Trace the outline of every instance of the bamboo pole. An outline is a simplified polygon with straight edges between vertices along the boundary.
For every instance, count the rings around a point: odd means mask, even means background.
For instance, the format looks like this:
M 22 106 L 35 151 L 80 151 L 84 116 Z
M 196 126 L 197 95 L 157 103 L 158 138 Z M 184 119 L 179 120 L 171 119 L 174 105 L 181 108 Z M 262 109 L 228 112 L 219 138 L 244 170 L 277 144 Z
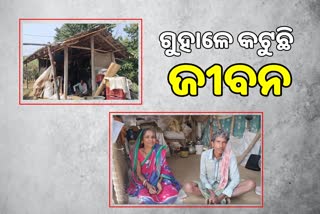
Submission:
M 38 59 L 38 72 L 40 76 L 40 59 Z
M 211 116 L 208 118 L 209 124 L 209 129 L 210 139 L 210 143 L 212 141 L 213 133 L 214 135 L 213 124 L 213 116 Z
M 116 63 L 115 58 L 114 52 L 112 52 L 111 55 L 112 62 Z
M 92 91 L 92 95 L 94 95 L 94 93 L 96 90 L 96 76 L 95 72 L 94 59 L 94 37 L 93 35 L 90 39 L 91 53 L 91 79 Z
M 28 90 L 28 78 L 29 80 L 28 76 L 29 78 L 28 69 L 28 63 L 24 64 L 26 65 L 25 70 L 26 74 L 27 88 Z
M 256 143 L 261 137 L 261 128 L 257 133 L 256 135 L 248 147 L 243 153 L 242 155 L 237 158 L 237 163 L 240 164 L 249 153 L 253 147 L 254 147 Z
M 195 142 L 196 142 L 197 130 L 197 126 L 196 122 L 193 118 L 191 119 L 192 123 L 192 141 Z
M 62 86 L 63 77 L 62 76 L 58 76 L 57 79 L 58 79 L 59 89 L 60 94 L 64 93 L 63 92 L 63 84 Z
M 84 47 L 78 46 L 73 46 L 75 45 L 71 46 L 68 47 L 72 48 L 77 49 L 87 50 L 91 51 L 91 48 Z M 110 51 L 103 50 L 101 49 L 93 49 L 96 51 L 106 53 L 110 53 Z
M 50 45 L 48 45 L 48 52 L 52 68 L 53 72 L 54 84 L 56 91 L 58 100 L 60 100 L 59 88 L 57 86 L 56 70 L 55 66 L 55 62 L 52 55 L 50 47 Z
M 66 45 L 64 48 L 64 99 L 67 100 L 68 86 L 68 48 Z
M 216 114 L 215 118 L 217 121 L 218 129 L 221 130 L 222 128 L 220 121 L 217 115 Z

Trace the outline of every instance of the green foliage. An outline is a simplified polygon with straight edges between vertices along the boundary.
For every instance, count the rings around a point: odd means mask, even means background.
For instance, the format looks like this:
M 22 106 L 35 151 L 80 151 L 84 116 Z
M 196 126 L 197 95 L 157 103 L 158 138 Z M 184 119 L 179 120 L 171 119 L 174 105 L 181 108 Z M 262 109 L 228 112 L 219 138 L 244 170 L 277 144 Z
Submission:
M 62 28 L 55 28 L 56 34 L 54 38 L 55 42 L 61 42 L 68 38 L 69 38 L 81 32 L 85 32 L 97 27 L 107 27 L 108 31 L 112 33 L 112 29 L 117 25 L 115 24 L 72 24 L 68 23 L 70 24 L 64 24 L 60 27 Z
M 118 74 L 126 77 L 135 83 L 138 84 L 138 74 L 139 54 L 139 33 L 138 24 L 130 24 L 125 27 L 124 30 L 128 35 L 128 37 L 124 38 L 120 37 L 118 38 L 121 43 L 127 48 L 127 50 L 132 56 L 129 57 L 129 59 L 124 60 L 120 62 L 121 66 L 120 70 Z
M 38 60 L 34 60 L 30 62 L 27 65 L 27 70 L 25 65 L 24 64 L 23 71 L 23 79 L 26 80 L 34 80 L 38 78 L 40 74 L 39 73 Z

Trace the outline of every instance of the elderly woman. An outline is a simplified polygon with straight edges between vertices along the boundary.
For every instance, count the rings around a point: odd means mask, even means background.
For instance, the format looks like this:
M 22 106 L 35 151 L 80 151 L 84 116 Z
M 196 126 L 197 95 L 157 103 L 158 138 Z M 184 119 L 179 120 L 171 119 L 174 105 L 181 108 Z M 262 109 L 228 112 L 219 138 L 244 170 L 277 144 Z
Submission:
M 246 180 L 240 183 L 240 178 L 237 163 L 236 157 L 231 150 L 230 144 L 228 144 L 229 136 L 227 132 L 220 130 L 213 135 L 211 142 L 212 149 L 210 149 L 202 153 L 201 157 L 200 170 L 200 181 L 196 181 L 187 183 L 184 186 L 185 191 L 192 194 L 204 196 L 207 204 L 226 204 L 230 203 L 230 198 L 235 197 L 250 191 L 255 188 L 255 182 L 252 180 Z
M 181 188 L 180 184 L 175 179 L 167 163 L 165 146 L 162 146 L 156 143 L 156 136 L 154 131 L 150 129 L 143 129 L 138 137 L 134 151 L 132 152 L 130 156 L 132 164 L 132 174 L 128 190 L 129 195 L 132 196 L 138 197 L 141 204 L 172 204 L 177 200 L 178 193 Z

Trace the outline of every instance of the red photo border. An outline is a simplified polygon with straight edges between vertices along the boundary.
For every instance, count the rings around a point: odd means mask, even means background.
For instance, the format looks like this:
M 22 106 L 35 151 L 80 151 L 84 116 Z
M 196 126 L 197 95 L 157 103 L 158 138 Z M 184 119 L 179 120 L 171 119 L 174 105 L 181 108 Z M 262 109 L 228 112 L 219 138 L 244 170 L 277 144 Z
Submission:
M 205 114 L 203 115 L 214 114 L 260 114 L 262 118 L 261 121 L 261 140 L 262 138 L 261 147 L 262 156 L 261 167 L 261 205 L 232 205 L 227 206 L 223 205 L 216 206 L 212 205 L 205 205 L 207 206 L 201 205 L 124 205 L 126 204 L 118 205 L 112 205 L 111 201 L 112 193 L 111 195 L 112 190 L 111 173 L 111 140 L 108 136 L 108 147 L 109 151 L 108 164 L 108 185 L 109 189 L 108 194 L 108 207 L 111 208 L 264 208 L 264 112 L 206 112 L 150 112 L 138 111 L 136 112 L 109 112 L 108 118 L 109 120 L 108 122 L 109 128 L 108 132 L 110 137 L 111 129 L 111 123 L 113 115 L 184 115 L 188 114 L 193 115 L 198 115 Z
M 19 53 L 18 60 L 18 79 L 19 83 L 18 94 L 18 105 L 33 105 L 37 106 L 48 105 L 62 105 L 60 106 L 67 105 L 94 105 L 99 106 L 112 105 L 116 106 L 125 105 L 131 106 L 132 105 L 143 105 L 143 19 L 141 18 L 19 18 L 18 23 L 18 55 Z M 98 102 L 100 103 L 94 102 L 82 102 L 80 103 L 64 101 L 62 102 L 47 102 L 49 103 L 41 102 L 23 102 L 21 95 L 21 72 L 22 74 L 21 67 L 22 56 L 21 49 L 21 29 L 23 21 L 35 21 L 33 20 L 44 21 L 64 21 L 62 20 L 69 21 L 102 21 L 107 20 L 112 21 L 116 21 L 120 20 L 125 21 L 132 21 L 132 20 L 140 22 L 140 39 L 139 37 L 140 45 L 140 57 L 139 61 L 140 65 L 139 94 L 139 102 L 135 103 L 126 102 L 118 103 L 119 102 L 112 103 L 110 102 L 106 103 Z

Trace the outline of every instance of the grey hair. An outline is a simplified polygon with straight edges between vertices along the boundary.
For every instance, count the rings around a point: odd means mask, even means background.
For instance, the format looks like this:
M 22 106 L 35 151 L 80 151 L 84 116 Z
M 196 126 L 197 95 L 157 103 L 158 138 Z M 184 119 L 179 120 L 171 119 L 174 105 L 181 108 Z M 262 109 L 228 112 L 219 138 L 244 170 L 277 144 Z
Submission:
M 229 133 L 226 131 L 219 129 L 221 130 L 219 130 L 215 133 L 213 135 L 211 139 L 212 142 L 214 142 L 217 137 L 224 137 L 222 138 L 226 139 L 227 143 L 229 140 Z

